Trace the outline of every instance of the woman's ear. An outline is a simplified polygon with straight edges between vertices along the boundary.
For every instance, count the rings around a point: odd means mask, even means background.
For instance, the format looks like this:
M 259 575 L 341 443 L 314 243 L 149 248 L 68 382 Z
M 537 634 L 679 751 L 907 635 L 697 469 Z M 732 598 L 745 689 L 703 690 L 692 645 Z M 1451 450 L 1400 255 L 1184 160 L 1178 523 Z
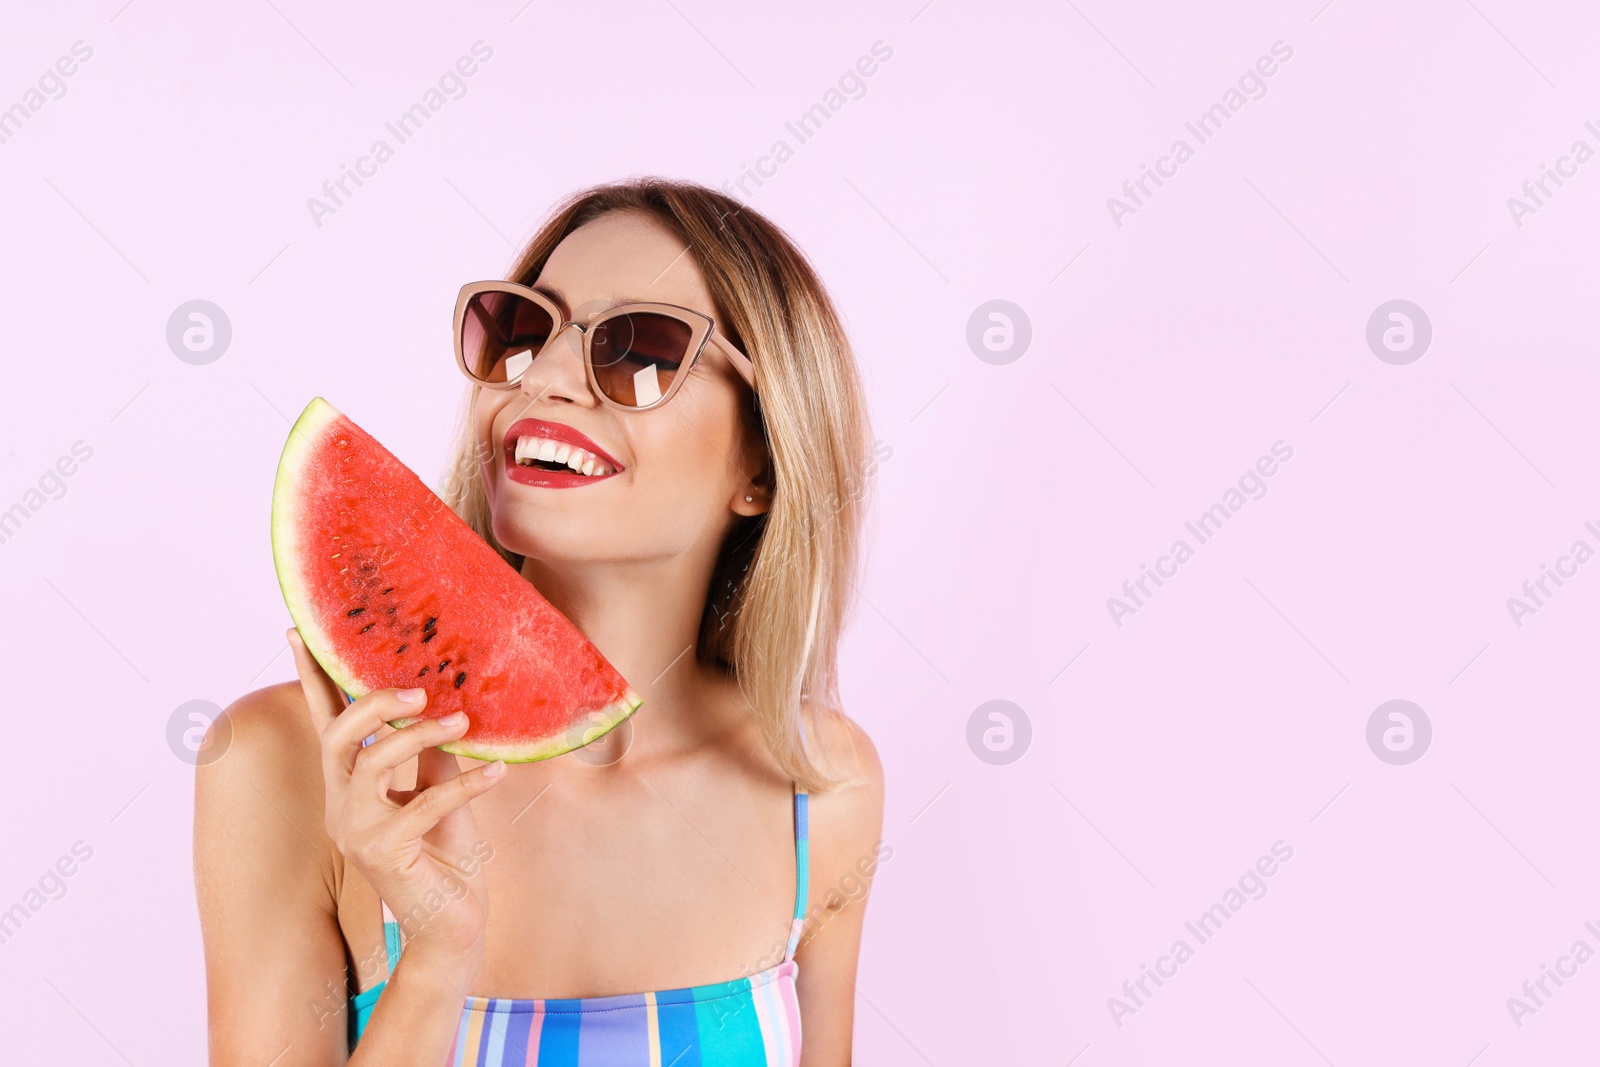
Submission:
M 772 493 L 773 474 L 771 455 L 758 416 L 754 421 L 747 418 L 741 452 L 749 466 L 741 462 L 740 469 L 746 478 L 736 487 L 730 505 L 732 511 L 740 516 L 751 517 L 764 514 L 770 509 Z
M 770 494 L 762 484 L 750 483 L 737 489 L 731 505 L 732 510 L 738 515 L 749 517 L 763 514 L 770 508 Z
M 763 444 L 756 459 L 760 466 L 736 487 L 730 508 L 738 515 L 752 517 L 766 513 L 770 509 L 772 473 L 769 454 Z

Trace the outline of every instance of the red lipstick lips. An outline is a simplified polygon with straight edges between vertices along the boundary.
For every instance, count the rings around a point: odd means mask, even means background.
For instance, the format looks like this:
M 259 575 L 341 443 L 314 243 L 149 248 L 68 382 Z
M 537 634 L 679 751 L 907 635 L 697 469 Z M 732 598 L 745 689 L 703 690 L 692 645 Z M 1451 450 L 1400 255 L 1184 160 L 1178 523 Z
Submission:
M 520 484 L 548 488 L 571 488 L 599 483 L 622 471 L 623 467 L 588 437 L 570 426 L 538 419 L 522 419 L 510 425 L 503 441 L 504 466 L 507 478 Z M 525 437 L 546 439 L 585 450 L 602 460 L 612 468 L 612 473 L 603 475 L 585 475 L 576 471 L 554 471 L 535 466 L 524 466 L 516 462 L 515 453 L 518 440 Z

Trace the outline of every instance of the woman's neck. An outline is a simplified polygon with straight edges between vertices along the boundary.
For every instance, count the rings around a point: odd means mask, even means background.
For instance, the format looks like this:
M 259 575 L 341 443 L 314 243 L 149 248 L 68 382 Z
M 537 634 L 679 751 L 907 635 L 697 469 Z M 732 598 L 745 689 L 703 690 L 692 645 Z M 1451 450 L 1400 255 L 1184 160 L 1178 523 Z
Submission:
M 642 699 L 648 725 L 637 723 L 633 743 L 639 756 L 654 748 L 676 748 L 711 733 L 721 734 L 738 718 L 743 702 L 727 698 L 737 692 L 726 672 L 697 662 L 696 649 L 713 561 L 678 556 L 646 561 L 585 563 L 564 561 L 555 568 L 531 557 L 524 560 L 522 574 L 595 645 Z

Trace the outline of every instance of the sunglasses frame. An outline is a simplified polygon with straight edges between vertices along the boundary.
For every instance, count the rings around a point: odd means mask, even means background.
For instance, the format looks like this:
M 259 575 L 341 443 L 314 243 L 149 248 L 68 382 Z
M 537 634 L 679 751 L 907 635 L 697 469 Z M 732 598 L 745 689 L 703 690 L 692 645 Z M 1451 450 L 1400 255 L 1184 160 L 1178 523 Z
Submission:
M 623 411 L 634 412 L 652 410 L 665 404 L 675 395 L 710 341 L 723 350 L 743 380 L 755 391 L 756 387 L 753 363 L 749 357 L 722 334 L 711 317 L 696 310 L 666 303 L 640 302 L 617 305 L 599 313 L 587 326 L 568 319 L 566 309 L 560 301 L 536 289 L 509 281 L 491 280 L 468 283 L 461 288 L 456 304 L 453 323 L 454 345 L 459 369 L 473 384 L 490 389 L 519 388 L 526 370 L 515 379 L 502 383 L 485 382 L 470 371 L 464 349 L 464 328 L 467 309 L 474 297 L 487 292 L 499 292 L 529 300 L 547 310 L 555 326 L 545 343 L 534 355 L 534 360 L 569 327 L 576 328 L 582 337 L 581 350 L 588 386 L 605 404 Z M 630 406 L 614 400 L 601 388 L 594 371 L 591 348 L 592 330 L 607 321 L 625 314 L 647 312 L 665 315 L 689 326 L 691 333 L 684 361 L 664 394 L 648 405 Z

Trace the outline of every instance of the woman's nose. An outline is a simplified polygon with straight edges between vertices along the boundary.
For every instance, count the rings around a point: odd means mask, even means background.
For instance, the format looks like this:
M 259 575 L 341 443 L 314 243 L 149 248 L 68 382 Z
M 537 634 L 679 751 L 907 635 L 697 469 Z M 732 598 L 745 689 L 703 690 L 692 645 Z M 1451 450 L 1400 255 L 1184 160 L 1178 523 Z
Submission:
M 561 327 L 548 341 L 523 375 L 520 382 L 521 389 L 532 401 L 547 397 L 558 398 L 581 403 L 594 403 L 595 399 L 589 387 L 583 361 L 583 334 L 576 324 L 569 322 Z

